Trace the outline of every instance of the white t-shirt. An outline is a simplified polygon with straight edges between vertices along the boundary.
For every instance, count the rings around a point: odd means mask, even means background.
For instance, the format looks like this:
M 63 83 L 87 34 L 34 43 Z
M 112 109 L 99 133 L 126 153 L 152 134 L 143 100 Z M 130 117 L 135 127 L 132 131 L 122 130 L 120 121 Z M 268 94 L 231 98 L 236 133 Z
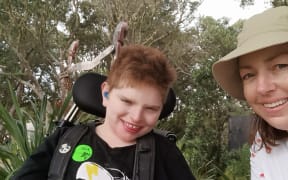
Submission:
M 282 141 L 277 141 L 278 146 L 270 146 L 267 148 L 264 146 L 259 150 L 260 145 L 262 141 L 258 134 L 256 137 L 256 143 L 253 144 L 250 149 L 251 154 L 250 158 L 251 172 L 251 180 L 288 180 L 288 140 Z

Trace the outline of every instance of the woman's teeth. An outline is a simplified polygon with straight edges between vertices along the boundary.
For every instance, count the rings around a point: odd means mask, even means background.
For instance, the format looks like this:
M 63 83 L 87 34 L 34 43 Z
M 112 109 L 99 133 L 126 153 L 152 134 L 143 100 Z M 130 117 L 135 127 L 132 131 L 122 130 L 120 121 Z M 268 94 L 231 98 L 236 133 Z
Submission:
M 264 107 L 269 108 L 273 108 L 283 104 L 287 102 L 287 99 L 283 100 L 282 100 L 275 102 L 267 104 L 264 104 Z

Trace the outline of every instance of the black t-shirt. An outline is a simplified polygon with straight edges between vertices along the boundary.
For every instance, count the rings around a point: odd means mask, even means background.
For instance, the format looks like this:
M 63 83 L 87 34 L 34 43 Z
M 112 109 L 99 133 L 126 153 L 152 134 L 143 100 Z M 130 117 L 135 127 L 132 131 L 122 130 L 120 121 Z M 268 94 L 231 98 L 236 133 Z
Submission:
M 90 127 L 89 131 L 84 135 L 74 149 L 70 159 L 70 161 L 66 170 L 65 179 L 87 179 L 91 178 L 105 180 L 112 179 L 131 180 L 133 173 L 133 165 L 136 145 L 116 148 L 110 148 L 95 132 L 95 127 Z M 155 134 L 156 149 L 154 177 L 155 180 L 191 180 L 195 179 L 192 174 L 182 154 L 175 144 L 168 141 L 168 139 L 160 135 Z M 42 145 L 40 145 L 36 152 L 31 155 L 25 162 L 23 166 L 18 170 L 16 174 L 12 179 L 18 180 L 43 179 L 47 179 L 50 163 L 59 139 L 65 132 L 67 128 L 60 128 L 53 134 L 46 139 Z
M 136 145 L 129 146 L 117 148 L 112 148 L 95 133 L 95 127 L 89 127 L 89 130 L 83 137 L 75 148 L 66 171 L 65 179 L 88 179 L 93 176 L 98 177 L 104 180 L 105 179 L 121 179 L 125 180 L 128 179 L 132 179 L 133 171 L 133 166 L 135 149 Z

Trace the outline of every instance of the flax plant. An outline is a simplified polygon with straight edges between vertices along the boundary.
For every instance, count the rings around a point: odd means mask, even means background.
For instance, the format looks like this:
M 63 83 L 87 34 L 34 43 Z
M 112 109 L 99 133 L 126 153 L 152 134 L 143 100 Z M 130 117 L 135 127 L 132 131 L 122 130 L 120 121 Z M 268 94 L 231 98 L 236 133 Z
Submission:
M 16 95 L 13 91 L 11 86 L 9 82 L 9 87 L 14 109 L 13 113 L 9 112 L 5 106 L 0 102 L 0 124 L 2 128 L 6 130 L 7 134 L 7 141 L 0 144 L 0 179 L 9 179 L 13 174 L 23 163 L 28 156 L 43 142 L 44 138 L 54 130 L 55 125 L 54 120 L 60 119 L 69 103 L 71 96 L 67 97 L 62 107 L 54 110 L 53 114 L 47 114 L 46 108 L 48 101 L 46 95 L 41 101 L 35 102 L 29 101 L 29 106 L 21 107 L 18 100 Z M 49 127 L 45 126 L 45 122 L 48 117 Z M 26 125 L 31 124 L 30 129 Z

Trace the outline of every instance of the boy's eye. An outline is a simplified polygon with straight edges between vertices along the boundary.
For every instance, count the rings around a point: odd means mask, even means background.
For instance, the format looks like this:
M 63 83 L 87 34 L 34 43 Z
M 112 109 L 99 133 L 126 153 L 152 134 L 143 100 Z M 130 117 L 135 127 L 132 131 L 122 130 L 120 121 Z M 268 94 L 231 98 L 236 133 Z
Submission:
M 148 107 L 147 110 L 152 111 L 157 111 L 158 109 L 152 107 Z
M 127 104 L 131 104 L 132 102 L 130 100 L 123 98 L 122 97 L 121 101 Z

